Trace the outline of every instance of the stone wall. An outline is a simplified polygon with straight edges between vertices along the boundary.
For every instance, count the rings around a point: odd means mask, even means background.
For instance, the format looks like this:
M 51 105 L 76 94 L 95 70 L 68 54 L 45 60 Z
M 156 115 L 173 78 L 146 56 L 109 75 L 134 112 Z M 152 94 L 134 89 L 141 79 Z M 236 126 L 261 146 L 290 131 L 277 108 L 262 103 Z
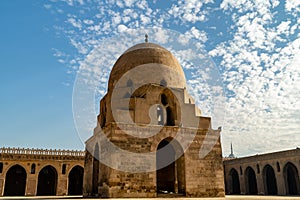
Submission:
M 206 129 L 197 129 L 174 127 L 144 126 L 112 123 L 109 127 L 105 129 L 105 134 L 109 139 L 113 143 L 119 147 L 129 152 L 141 153 L 150 152 L 155 152 L 162 140 L 166 139 L 170 141 L 171 139 L 175 138 L 178 133 L 185 135 L 189 135 L 194 138 L 191 144 L 180 159 L 183 161 L 176 163 L 176 167 L 182 169 L 176 171 L 176 176 L 182 179 L 181 183 L 178 179 L 176 182 L 175 193 L 179 190 L 178 184 L 182 184 L 183 192 L 185 196 L 192 197 L 209 197 L 224 196 L 224 184 L 221 146 L 219 139 L 215 141 L 213 137 L 220 134 L 220 130 L 213 131 Z M 158 192 L 157 189 L 157 170 L 140 173 L 131 173 L 111 168 L 104 165 L 100 165 L 99 175 L 99 180 L 97 184 L 98 190 L 98 194 L 91 194 L 95 196 L 110 197 L 156 197 Z M 127 163 L 122 163 L 117 159 L 119 155 L 110 152 L 107 154 L 104 153 L 106 159 L 111 159 L 115 167 L 119 168 L 123 166 L 132 167 L 141 167 L 146 169 L 148 164 L 149 170 L 156 167 L 156 157 L 149 157 L 146 163 L 137 163 L 131 162 L 130 158 L 127 159 Z M 84 167 L 90 170 L 85 171 L 84 180 L 84 196 L 89 196 L 92 192 L 92 171 L 92 162 L 89 158 L 90 161 L 86 162 Z M 149 131 L 149 129 L 162 129 L 157 135 L 147 138 L 136 138 L 131 136 L 130 132 L 141 132 Z M 86 145 L 88 149 L 93 152 L 96 144 L 101 147 L 105 146 L 105 143 L 101 143 L 102 140 L 96 134 L 87 141 Z M 199 153 L 202 146 L 203 142 L 206 137 L 212 137 L 210 141 L 214 142 L 211 149 L 207 149 L 208 153 L 205 157 L 201 158 Z M 192 134 L 196 131 L 196 135 Z M 102 152 L 106 151 L 102 148 Z
M 238 194 L 281 195 L 300 195 L 300 181 L 299 177 L 300 163 L 300 149 L 298 149 L 251 156 L 247 157 L 224 160 L 224 173 L 226 189 L 226 194 Z M 254 172 L 254 176 L 251 175 L 250 171 Z
M 39 174 L 41 170 L 45 167 L 50 167 L 54 170 L 57 175 L 56 186 L 55 191 L 57 192 L 53 195 L 68 195 L 68 185 L 69 175 L 72 169 L 77 166 L 83 170 L 84 162 L 84 152 L 80 151 L 56 150 L 29 149 L 28 149 L 12 148 L 0 148 L 0 164 L 2 165 L 2 169 L 0 171 L 0 196 L 4 196 L 5 186 L 5 182 L 10 180 L 6 176 L 9 170 L 16 166 L 20 169 L 24 168 L 25 172 L 24 176 L 26 176 L 25 187 L 25 194 L 22 195 L 33 196 L 37 195 L 38 181 Z

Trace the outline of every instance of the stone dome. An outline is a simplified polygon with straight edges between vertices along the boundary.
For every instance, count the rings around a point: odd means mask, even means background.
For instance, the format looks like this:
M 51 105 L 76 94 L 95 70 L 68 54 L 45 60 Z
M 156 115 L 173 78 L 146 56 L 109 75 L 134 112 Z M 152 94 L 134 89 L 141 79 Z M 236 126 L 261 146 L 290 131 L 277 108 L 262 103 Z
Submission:
M 164 66 L 158 73 L 162 76 L 167 85 L 167 86 L 177 88 L 186 88 L 186 83 L 185 76 L 183 70 L 178 61 L 171 52 L 159 45 L 152 43 L 145 42 L 145 43 L 136 44 L 124 52 L 118 59 L 114 65 L 111 71 L 108 84 L 108 91 L 114 87 L 114 83 L 118 81 L 125 73 L 136 67 L 147 64 L 153 65 L 158 66 Z

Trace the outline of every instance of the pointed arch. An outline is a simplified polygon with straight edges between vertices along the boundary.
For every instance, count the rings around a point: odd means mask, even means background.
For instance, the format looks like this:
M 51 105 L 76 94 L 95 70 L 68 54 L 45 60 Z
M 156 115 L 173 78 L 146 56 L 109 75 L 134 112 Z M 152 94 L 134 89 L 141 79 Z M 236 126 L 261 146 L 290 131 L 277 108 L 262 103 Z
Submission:
M 157 193 L 165 192 L 172 193 L 176 193 L 185 194 L 185 164 L 184 153 L 182 148 L 178 141 L 174 139 L 169 137 L 164 139 L 158 144 L 156 156 L 156 166 L 157 170 L 156 173 L 156 177 Z
M 73 167 L 69 173 L 68 178 L 68 195 L 82 195 L 83 183 L 83 175 L 84 171 L 83 167 L 77 165 Z
M 283 170 L 284 180 L 285 180 L 286 192 L 287 195 L 299 195 L 300 193 L 300 189 L 299 176 L 298 171 L 296 167 L 293 163 L 289 162 L 284 166 Z
M 15 165 L 11 167 L 10 167 L 6 174 L 5 180 L 4 195 L 5 196 L 24 196 L 25 194 L 26 183 L 27 175 L 26 170 L 20 165 Z
M 49 165 L 42 168 L 39 173 L 38 178 L 37 195 L 56 195 L 57 186 L 57 182 L 58 176 L 57 171 L 53 166 Z
M 233 168 L 232 168 L 229 173 L 230 179 L 230 184 L 231 188 L 228 190 L 230 190 L 229 193 L 232 194 L 240 194 L 240 187 L 239 176 L 237 170 L 236 170 Z
M 255 195 L 257 195 L 258 194 L 257 185 L 256 175 L 255 172 L 252 167 L 248 166 L 245 171 L 245 180 L 246 190 L 246 194 Z
M 278 191 L 277 186 L 277 182 L 275 174 L 273 167 L 268 164 L 264 167 L 263 172 L 263 178 L 264 184 L 265 194 L 270 195 L 277 195 Z

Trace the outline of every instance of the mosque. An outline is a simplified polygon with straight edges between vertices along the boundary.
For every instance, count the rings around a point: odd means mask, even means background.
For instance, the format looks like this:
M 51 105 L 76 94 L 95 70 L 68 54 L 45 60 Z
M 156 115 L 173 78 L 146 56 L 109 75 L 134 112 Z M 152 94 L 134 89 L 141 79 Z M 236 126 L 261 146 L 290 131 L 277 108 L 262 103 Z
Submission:
M 145 42 L 135 45 L 124 52 L 115 63 L 110 74 L 107 93 L 100 101 L 100 113 L 97 118 L 97 125 L 92 136 L 86 142 L 86 151 L 49 150 L 33 149 L 5 148 L 0 149 L 0 196 L 74 195 L 83 195 L 84 197 L 117 198 L 131 197 L 135 198 L 172 196 L 195 197 L 223 197 L 227 194 L 295 195 L 300 194 L 300 181 L 298 173 L 300 169 L 300 153 L 299 149 L 242 158 L 236 158 L 231 150 L 229 158 L 222 158 L 222 152 L 220 140 L 221 127 L 215 130 L 211 129 L 211 118 L 202 116 L 192 97 L 187 93 L 185 76 L 182 68 L 172 53 L 159 45 L 148 42 L 146 37 Z

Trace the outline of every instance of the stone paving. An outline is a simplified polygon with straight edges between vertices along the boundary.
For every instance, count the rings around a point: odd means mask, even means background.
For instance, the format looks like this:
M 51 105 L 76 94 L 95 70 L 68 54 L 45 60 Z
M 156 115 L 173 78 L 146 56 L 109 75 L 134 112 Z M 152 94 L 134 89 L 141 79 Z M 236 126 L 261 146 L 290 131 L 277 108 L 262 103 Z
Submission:
M 257 196 L 237 195 L 228 195 L 224 198 L 142 198 L 142 200 L 175 200 L 173 199 L 180 200 L 300 200 L 300 196 Z M 39 199 L 44 200 L 57 199 L 78 200 L 78 199 L 83 200 L 94 200 L 98 199 L 99 200 L 99 198 L 83 198 L 80 196 L 42 196 L 37 197 L 0 197 L 0 200 L 10 199 L 15 200 L 13 199 L 22 200 L 27 200 L 32 199 L 37 200 Z M 138 198 L 117 198 L 115 199 L 108 199 L 111 200 L 138 200 Z

